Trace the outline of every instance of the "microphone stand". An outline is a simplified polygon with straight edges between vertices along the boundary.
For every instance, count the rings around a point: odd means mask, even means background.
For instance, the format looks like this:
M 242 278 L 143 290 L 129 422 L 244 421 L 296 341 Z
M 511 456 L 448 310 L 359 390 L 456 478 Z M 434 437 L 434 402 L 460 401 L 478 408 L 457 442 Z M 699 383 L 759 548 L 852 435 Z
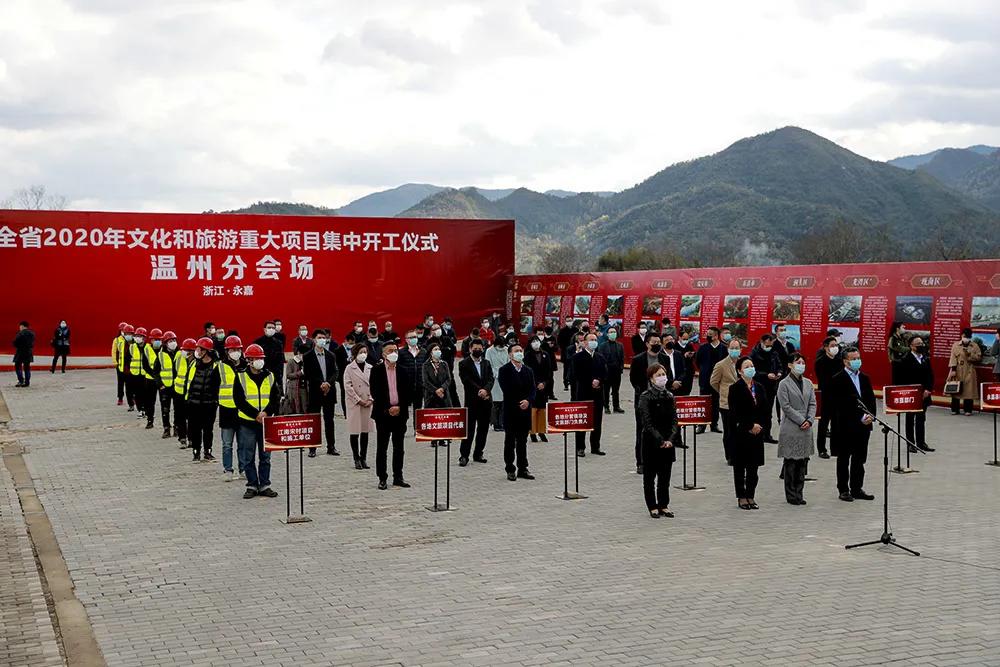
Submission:
M 893 433 L 909 445 L 915 445 L 868 409 L 859 398 L 856 403 L 864 413 L 880 425 L 884 438 L 883 475 L 883 532 L 879 539 L 854 544 L 846 545 L 844 549 L 850 549 L 880 544 L 890 545 L 896 547 L 916 556 L 920 556 L 920 553 L 898 543 L 889 530 L 888 508 L 889 504 L 889 433 Z M 923 454 L 923 450 L 916 448 Z

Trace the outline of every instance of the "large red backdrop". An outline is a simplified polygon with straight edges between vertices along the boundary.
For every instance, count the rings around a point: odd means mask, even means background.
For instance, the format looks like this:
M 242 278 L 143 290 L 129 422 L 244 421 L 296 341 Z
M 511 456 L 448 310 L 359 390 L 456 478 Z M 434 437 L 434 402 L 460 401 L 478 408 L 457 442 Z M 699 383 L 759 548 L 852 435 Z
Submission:
M 398 333 L 422 320 L 424 312 L 453 317 L 459 330 L 468 330 L 485 312 L 502 309 L 514 261 L 514 226 L 512 221 L 456 220 L 200 214 L 157 214 L 31 211 L 0 211 L 0 279 L 3 289 L 0 311 L 6 332 L 0 339 L 0 350 L 8 353 L 18 320 L 28 320 L 37 334 L 36 356 L 45 356 L 53 329 L 64 318 L 71 328 L 73 356 L 107 356 L 119 321 L 173 330 L 181 337 L 197 337 L 208 319 L 227 329 L 237 329 L 246 340 L 262 335 L 264 319 L 281 318 L 288 339 L 296 335 L 297 326 L 330 327 L 338 341 L 355 319 L 392 319 Z
M 691 269 L 577 274 L 515 276 L 508 298 L 508 314 L 520 318 L 522 331 L 563 321 L 568 315 L 594 324 L 602 312 L 621 324 L 626 342 L 636 331 L 639 320 L 656 321 L 668 316 L 676 327 L 686 326 L 702 335 L 709 326 L 733 325 L 734 333 L 753 344 L 777 322 L 786 324 L 790 341 L 806 355 L 810 366 L 828 328 L 841 329 L 845 343 L 856 343 L 862 352 L 863 366 L 877 388 L 891 383 L 886 343 L 892 321 L 904 322 L 908 330 L 929 337 L 937 390 L 943 386 L 950 349 L 966 325 L 974 328 L 974 341 L 986 352 L 980 374 L 984 381 L 994 361 L 988 354 L 1000 325 L 1000 260 L 969 261 Z

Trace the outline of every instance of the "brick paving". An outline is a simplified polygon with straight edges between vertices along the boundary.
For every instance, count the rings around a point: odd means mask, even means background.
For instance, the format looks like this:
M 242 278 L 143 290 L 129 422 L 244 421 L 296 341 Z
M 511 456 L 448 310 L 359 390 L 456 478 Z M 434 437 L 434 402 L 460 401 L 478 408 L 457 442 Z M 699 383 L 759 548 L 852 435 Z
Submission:
M 881 439 L 874 444 L 866 487 L 878 500 L 846 504 L 836 499 L 834 459 L 812 461 L 805 508 L 785 504 L 773 449 L 761 475 L 757 513 L 738 510 L 718 436 L 699 437 L 699 491 L 671 491 L 675 519 L 650 520 L 642 502 L 641 481 L 632 468 L 632 414 L 605 418 L 607 456 L 581 460 L 581 490 L 591 498 L 573 503 L 554 499 L 562 489 L 562 441 L 528 446 L 534 481 L 507 482 L 503 471 L 501 434 L 491 433 L 487 463 L 452 469 L 454 513 L 429 513 L 434 450 L 407 439 L 406 476 L 413 489 L 378 492 L 374 471 L 354 471 L 350 456 L 306 458 L 306 525 L 284 526 L 284 498 L 242 500 L 242 485 L 223 483 L 220 465 L 192 465 L 187 454 L 114 404 L 113 371 L 83 371 L 47 378 L 40 374 L 30 391 L 4 389 L 14 420 L 9 429 L 27 449 L 26 461 L 109 665 L 627 665 L 654 664 L 768 665 L 1000 665 L 1000 529 L 997 522 L 1000 470 L 982 465 L 991 452 L 991 417 L 954 417 L 933 408 L 927 437 L 939 452 L 914 462 L 920 474 L 892 477 L 892 523 L 899 541 L 923 552 L 921 559 L 884 547 L 845 551 L 845 543 L 877 538 L 881 531 Z M 284 454 L 273 456 L 275 489 L 285 492 Z M 338 447 L 349 452 L 344 421 L 338 419 Z M 31 605 L 19 603 L 19 619 L 31 614 Z

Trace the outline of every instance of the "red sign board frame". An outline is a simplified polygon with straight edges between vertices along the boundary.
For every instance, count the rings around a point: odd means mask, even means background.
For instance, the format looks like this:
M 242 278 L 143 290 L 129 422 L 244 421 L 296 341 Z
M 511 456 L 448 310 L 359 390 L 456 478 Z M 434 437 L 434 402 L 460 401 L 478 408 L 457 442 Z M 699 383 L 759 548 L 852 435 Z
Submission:
M 982 411 L 1000 412 L 1000 382 L 984 382 L 980 384 L 980 405 Z
M 322 426 L 320 416 L 317 412 L 309 414 L 274 416 L 264 418 L 264 451 L 281 451 L 311 447 L 316 447 L 322 444 Z
M 548 402 L 547 407 L 547 424 L 546 431 L 550 434 L 587 432 L 594 431 L 594 412 L 595 404 L 591 401 L 564 401 L 562 402 Z
M 424 442 L 442 440 L 459 440 L 467 438 L 468 419 L 467 408 L 461 407 L 459 408 L 420 408 L 415 411 L 414 428 L 417 441 Z
M 924 388 L 920 385 L 889 385 L 883 387 L 883 404 L 885 414 L 916 413 L 923 411 L 923 394 Z
M 677 418 L 679 426 L 698 425 L 706 425 L 711 423 L 712 417 L 712 396 L 707 396 L 696 395 L 694 396 L 675 396 L 675 404 L 677 412 Z M 686 414 L 682 418 L 682 410 Z

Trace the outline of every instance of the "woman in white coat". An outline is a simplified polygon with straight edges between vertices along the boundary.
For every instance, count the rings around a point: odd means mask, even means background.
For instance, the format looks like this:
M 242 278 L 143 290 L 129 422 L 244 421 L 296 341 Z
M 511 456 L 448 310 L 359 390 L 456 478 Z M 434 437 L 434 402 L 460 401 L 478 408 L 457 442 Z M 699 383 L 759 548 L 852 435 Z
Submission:
M 350 442 L 356 468 L 360 470 L 369 468 L 366 459 L 369 434 L 373 431 L 374 425 L 371 417 L 373 401 L 370 389 L 370 375 L 372 366 L 367 363 L 368 349 L 364 343 L 357 343 L 352 349 L 352 359 L 344 370 L 344 385 L 346 401 L 347 420 Z
M 813 427 L 816 417 L 817 404 L 814 389 L 811 381 L 804 377 L 805 368 L 805 359 L 800 353 L 793 353 L 788 364 L 790 373 L 777 385 L 777 401 L 784 415 L 779 432 L 778 456 L 784 459 L 783 472 L 786 500 L 790 505 L 806 505 L 803 493 L 808 461 L 814 450 Z

